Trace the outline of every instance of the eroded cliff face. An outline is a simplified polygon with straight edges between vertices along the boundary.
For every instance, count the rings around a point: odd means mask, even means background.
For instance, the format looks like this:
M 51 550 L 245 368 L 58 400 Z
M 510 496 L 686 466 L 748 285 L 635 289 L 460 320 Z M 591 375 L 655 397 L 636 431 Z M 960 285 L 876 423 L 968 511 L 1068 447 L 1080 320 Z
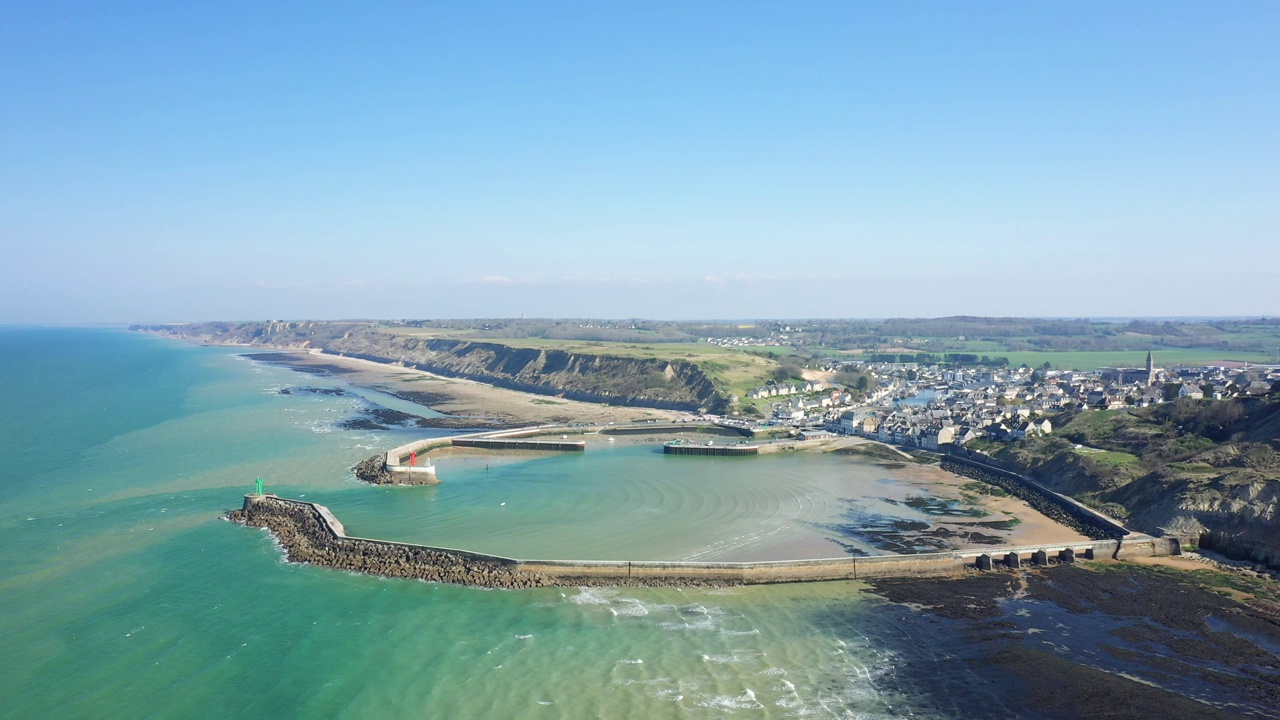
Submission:
M 1280 481 L 1245 470 L 1228 470 L 1223 474 L 1190 478 L 1181 473 L 1157 470 L 1133 478 L 1132 471 L 1099 463 L 1081 462 L 1078 458 L 1059 455 L 1037 462 L 1005 463 L 1058 491 L 1084 500 L 1114 514 L 1128 516 L 1127 523 L 1130 527 L 1156 535 L 1175 536 L 1231 556 L 1280 568 Z
M 1280 569 L 1280 481 L 1258 477 L 1246 471 L 1233 471 L 1206 485 L 1193 484 L 1185 480 L 1167 481 L 1161 477 L 1144 478 L 1116 498 L 1135 510 L 1133 523 L 1145 529 L 1161 529 L 1165 534 L 1197 539 L 1202 546 Z
M 221 322 L 130 326 L 131 330 L 144 331 L 208 343 L 242 345 L 282 349 L 305 349 L 322 347 L 326 343 L 350 333 L 366 331 L 369 323 L 336 323 L 305 321 L 297 322 L 269 321 L 265 322 Z
M 1069 423 L 1062 430 L 1064 437 L 1030 439 L 1010 444 L 996 455 L 1006 466 L 1033 477 L 1052 488 L 1127 518 L 1130 526 L 1149 533 L 1176 536 L 1232 556 L 1280 568 L 1280 436 L 1280 402 L 1258 400 L 1232 401 L 1190 403 L 1118 414 L 1100 421 L 1101 415 L 1088 416 L 1089 436 L 1075 429 L 1080 423 Z M 1218 415 L 1231 418 L 1227 423 L 1204 422 Z
M 137 326 L 131 328 L 206 342 L 286 349 L 322 349 L 327 352 L 387 363 L 397 363 L 448 377 L 464 378 L 516 390 L 590 402 L 691 411 L 723 412 L 728 402 L 698 365 L 685 361 L 620 357 L 604 354 L 573 353 L 553 349 L 519 348 L 498 343 L 406 337 L 376 331 L 364 323 L 268 322 L 264 323 L 210 323 L 181 325 Z
M 350 334 L 325 345 L 326 351 L 383 362 L 399 363 L 445 376 L 465 378 L 526 392 L 557 395 L 576 400 L 692 411 L 702 408 L 714 412 L 723 411 L 725 401 L 712 382 L 695 363 L 567 352 L 553 349 L 519 348 L 488 342 L 470 342 L 458 340 L 408 338 L 367 332 Z

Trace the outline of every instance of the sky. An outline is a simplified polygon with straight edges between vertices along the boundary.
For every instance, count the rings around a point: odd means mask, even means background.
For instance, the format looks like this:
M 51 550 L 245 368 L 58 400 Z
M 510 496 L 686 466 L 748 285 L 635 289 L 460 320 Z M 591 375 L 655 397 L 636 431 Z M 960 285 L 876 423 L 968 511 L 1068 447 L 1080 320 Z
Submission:
M 1280 315 L 1280 5 L 1274 2 L 694 3 L 89 3 L 0 1 L 0 323 L 96 323 L 212 320 L 557 316 L 674 319 L 984 315 L 1059 316 Z

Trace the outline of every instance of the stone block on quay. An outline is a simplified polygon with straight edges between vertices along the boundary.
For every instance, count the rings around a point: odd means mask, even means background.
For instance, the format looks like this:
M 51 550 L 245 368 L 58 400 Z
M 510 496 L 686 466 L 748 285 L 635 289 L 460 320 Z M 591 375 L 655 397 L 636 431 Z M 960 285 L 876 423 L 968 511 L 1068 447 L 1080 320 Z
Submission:
M 1010 552 L 1005 557 L 1005 563 L 1009 568 L 1016 569 L 1021 567 L 1021 563 L 1020 556 L 1015 552 Z

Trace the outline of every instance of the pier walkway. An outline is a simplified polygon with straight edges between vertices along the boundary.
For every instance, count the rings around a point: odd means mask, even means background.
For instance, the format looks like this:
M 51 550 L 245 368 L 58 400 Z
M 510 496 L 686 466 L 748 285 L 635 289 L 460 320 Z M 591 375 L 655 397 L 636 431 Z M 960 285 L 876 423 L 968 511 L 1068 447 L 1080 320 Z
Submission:
M 703 562 L 540 560 L 517 559 L 462 550 L 349 536 L 340 521 L 323 505 L 269 495 L 250 494 L 232 519 L 247 525 L 271 528 L 293 558 L 300 547 L 308 562 L 357 572 L 432 580 L 444 577 L 448 582 L 489 587 L 571 586 L 582 583 L 639 585 L 760 584 L 900 577 L 948 576 L 976 570 L 1075 563 L 1078 559 L 1122 559 L 1180 554 L 1180 546 L 1174 538 L 1155 538 L 1143 535 L 1104 540 L 1053 543 L 916 554 L 753 562 Z M 452 574 L 441 575 L 443 565 L 454 569 Z

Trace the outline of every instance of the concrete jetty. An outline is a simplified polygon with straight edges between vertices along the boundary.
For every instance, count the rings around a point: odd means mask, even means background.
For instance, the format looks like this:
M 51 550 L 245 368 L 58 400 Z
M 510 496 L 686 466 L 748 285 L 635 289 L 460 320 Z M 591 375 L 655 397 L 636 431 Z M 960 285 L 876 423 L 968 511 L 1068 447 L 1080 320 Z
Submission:
M 757 455 L 760 451 L 760 445 L 746 443 L 724 444 L 716 444 L 710 441 L 703 443 L 681 440 L 674 440 L 663 443 L 663 453 L 671 455 L 717 456 L 740 456 Z
M 451 446 L 501 451 L 510 450 L 562 452 L 586 452 L 586 442 L 563 439 L 537 440 L 538 436 L 569 432 L 580 433 L 588 430 L 605 434 L 648 434 L 707 430 L 725 434 L 729 432 L 718 426 L 699 423 L 649 423 L 645 422 L 602 426 L 543 425 L 507 430 L 482 432 L 418 440 L 401 445 L 386 452 L 384 458 L 367 467 L 365 462 L 358 466 L 357 477 L 374 484 L 398 484 L 411 485 L 434 484 L 439 481 L 427 455 L 432 450 Z M 425 464 L 414 466 L 409 463 L 412 455 L 424 458 Z M 754 454 L 754 452 L 729 452 L 720 454 Z M 704 452 L 674 454 L 717 454 Z
M 762 562 L 674 562 L 648 561 L 525 560 L 455 549 L 348 536 L 340 521 L 323 505 L 269 495 L 246 494 L 242 509 L 229 513 L 227 518 L 244 525 L 269 529 L 278 539 L 292 561 L 369 574 L 484 587 L 515 589 L 554 586 L 673 586 L 738 585 L 902 577 L 956 576 L 971 570 L 985 570 L 1029 564 L 1052 565 L 1075 562 L 1079 558 L 1127 558 L 1180 554 L 1177 540 L 1139 535 L 1113 539 L 901 555 Z
M 453 438 L 450 443 L 456 447 L 476 448 L 494 450 L 523 450 L 569 452 L 585 452 L 586 441 L 549 440 L 511 439 L 489 438 Z

